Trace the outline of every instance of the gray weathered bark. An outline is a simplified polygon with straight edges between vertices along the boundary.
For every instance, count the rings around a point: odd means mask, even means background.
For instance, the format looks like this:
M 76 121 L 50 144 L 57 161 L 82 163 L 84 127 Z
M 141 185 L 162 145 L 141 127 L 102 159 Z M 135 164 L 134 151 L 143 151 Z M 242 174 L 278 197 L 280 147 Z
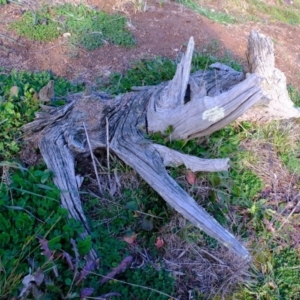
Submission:
M 88 95 L 81 93 L 70 96 L 68 104 L 61 108 L 50 108 L 46 106 L 42 106 L 43 111 L 38 113 L 35 120 L 31 123 L 24 126 L 24 131 L 39 136 L 39 146 L 48 168 L 55 173 L 54 182 L 62 192 L 61 199 L 62 206 L 68 209 L 71 216 L 84 224 L 87 235 L 90 230 L 83 211 L 76 183 L 74 164 L 77 153 L 89 153 L 89 148 L 85 131 L 86 128 L 92 150 L 107 147 L 127 164 L 137 171 L 144 180 L 154 189 L 173 207 L 196 226 L 217 240 L 239 256 L 246 260 L 250 259 L 248 252 L 236 238 L 221 226 L 183 190 L 168 174 L 164 166 L 172 165 L 177 166 L 181 164 L 194 171 L 220 171 L 228 169 L 228 159 L 217 159 L 205 160 L 171 150 L 164 146 L 155 144 L 145 137 L 149 132 L 164 131 L 172 125 L 173 131 L 169 139 L 187 139 L 207 135 L 223 127 L 240 116 L 262 97 L 260 85 L 261 79 L 255 74 L 250 75 L 247 79 L 243 80 L 243 74 L 219 63 L 212 65 L 210 69 L 190 75 L 190 70 L 193 48 L 193 41 L 191 37 L 186 54 L 178 67 L 173 80 L 156 86 L 138 88 L 136 92 L 132 92 L 113 98 L 104 93 L 99 92 Z M 91 251 L 90 256 L 96 259 L 96 253 Z

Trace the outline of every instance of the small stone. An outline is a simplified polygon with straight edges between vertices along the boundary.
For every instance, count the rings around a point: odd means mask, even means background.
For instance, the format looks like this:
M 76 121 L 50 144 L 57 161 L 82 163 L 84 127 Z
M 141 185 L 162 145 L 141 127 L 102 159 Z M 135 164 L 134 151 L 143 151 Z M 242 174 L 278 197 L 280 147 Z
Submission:
M 65 33 L 63 33 L 63 37 L 66 38 L 70 37 L 71 35 L 71 33 L 67 32 Z

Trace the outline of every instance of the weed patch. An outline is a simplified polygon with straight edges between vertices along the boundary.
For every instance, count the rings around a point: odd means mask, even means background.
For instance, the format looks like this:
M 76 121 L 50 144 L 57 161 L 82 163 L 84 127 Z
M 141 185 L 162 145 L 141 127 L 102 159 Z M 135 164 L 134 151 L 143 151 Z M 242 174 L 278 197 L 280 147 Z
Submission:
M 20 142 L 22 134 L 20 130 L 21 126 L 33 120 L 34 114 L 39 108 L 39 102 L 37 94 L 40 89 L 48 83 L 50 79 L 54 79 L 55 83 L 55 94 L 58 96 L 64 96 L 66 93 L 79 91 L 83 87 L 79 86 L 74 86 L 64 79 L 56 77 L 47 72 L 36 73 L 24 72 L 18 72 L 14 71 L 9 74 L 1 73 L 0 78 L 0 159 L 8 159 L 17 154 L 20 148 Z
M 109 93 L 116 95 L 130 91 L 133 86 L 141 86 L 156 85 L 164 81 L 172 80 L 176 70 L 176 62 L 170 59 L 158 57 L 152 60 L 141 60 L 134 64 L 132 68 L 126 71 L 124 75 L 120 73 L 115 73 L 111 75 L 107 82 L 100 82 L 99 84 L 100 88 Z M 241 65 L 233 59 L 229 53 L 225 56 L 221 58 L 201 53 L 197 53 L 193 55 L 192 66 L 192 72 L 201 69 L 207 69 L 209 65 L 218 62 L 223 63 L 238 71 L 242 71 Z
M 236 21 L 234 17 L 228 14 L 218 11 L 200 6 L 196 1 L 192 0 L 178 0 L 175 2 L 177 2 L 183 5 L 208 18 L 216 22 L 221 23 L 228 24 L 235 23 Z
M 300 23 L 300 19 L 299 12 L 293 8 L 291 8 L 283 4 L 269 5 L 262 1 L 254 0 L 250 1 L 252 5 L 254 10 L 257 10 L 267 15 L 268 15 L 275 20 L 276 20 L 293 25 L 299 25 Z
M 124 299 L 129 299 L 133 298 L 140 299 L 149 299 L 153 300 L 157 299 L 162 300 L 170 299 L 174 293 L 174 278 L 171 273 L 164 270 L 160 264 L 153 266 L 149 264 L 144 267 L 145 268 L 133 270 L 127 270 L 124 275 L 126 279 L 126 283 L 117 280 L 113 280 L 110 282 L 109 287 L 104 289 L 105 292 L 113 291 L 122 293 Z
M 109 15 L 103 12 L 90 9 L 82 5 L 74 6 L 70 4 L 56 7 L 54 11 L 58 18 L 62 18 L 66 21 L 61 23 L 62 27 L 65 32 L 71 32 L 70 42 L 76 46 L 81 46 L 88 50 L 93 50 L 107 42 L 118 45 L 125 46 L 130 46 L 134 44 L 133 38 L 130 32 L 126 28 L 126 18 L 120 15 Z
M 17 295 L 23 277 L 28 274 L 29 268 L 39 267 L 47 273 L 46 269 L 51 268 L 44 257 L 40 254 L 37 237 L 46 238 L 49 240 L 49 247 L 54 251 L 60 250 L 71 251 L 70 243 L 70 239 L 74 239 L 80 241 L 78 234 L 83 231 L 82 225 L 78 222 L 74 220 L 67 220 L 68 211 L 60 207 L 60 193 L 51 181 L 52 176 L 50 172 L 43 166 L 27 169 L 17 165 L 11 164 L 6 165 L 2 163 L 2 167 L 10 166 L 10 184 L 0 183 L 0 224 L 1 228 L 0 239 L 0 258 L 1 264 L 0 275 L 0 284 L 1 296 L 7 299 Z M 60 287 L 63 283 L 64 278 L 72 278 L 72 274 L 61 264 L 56 265 L 60 273 L 64 275 L 56 279 L 56 284 Z M 87 253 L 82 251 L 81 254 Z
M 158 264 L 156 269 L 149 263 L 144 268 L 130 269 L 101 287 L 99 281 L 113 269 L 119 265 L 123 258 L 133 251 L 128 249 L 128 245 L 123 239 L 126 235 L 135 231 L 139 233 L 138 242 L 142 246 L 136 248 L 136 257 L 143 260 L 142 251 L 146 251 L 144 255 L 151 255 L 151 261 L 159 258 L 154 242 L 153 232 L 158 231 L 161 226 L 156 220 L 165 220 L 153 215 L 154 220 L 148 218 L 152 228 L 143 228 L 143 223 L 146 215 L 140 210 L 145 209 L 149 217 L 151 213 L 161 214 L 163 210 L 159 204 L 150 207 L 151 201 L 158 201 L 145 193 L 147 189 L 126 192 L 120 210 L 120 205 L 111 205 L 106 208 L 100 205 L 99 199 L 90 199 L 86 203 L 85 208 L 90 216 L 97 212 L 97 218 L 89 217 L 93 229 L 90 236 L 83 239 L 79 236 L 83 231 L 82 223 L 68 218 L 68 211 L 60 207 L 60 193 L 52 182 L 52 174 L 43 166 L 32 167 L 27 169 L 13 163 L 1 163 L 2 168 L 9 167 L 9 181 L 0 183 L 0 225 L 3 230 L 0 234 L 0 259 L 1 263 L 0 280 L 1 296 L 8 298 L 19 294 L 23 278 L 28 274 L 30 268 L 35 275 L 38 271 L 48 278 L 37 287 L 40 294 L 51 299 L 55 297 L 63 298 L 71 295 L 79 297 L 82 291 L 81 285 L 77 284 L 78 276 L 70 267 L 77 264 L 78 271 L 85 268 L 84 256 L 90 251 L 92 245 L 101 258 L 101 267 L 86 279 L 87 275 L 83 276 L 84 283 L 97 294 L 112 293 L 120 294 L 129 299 L 133 295 L 139 298 L 160 299 L 165 299 L 174 293 L 174 279 L 171 273 L 165 271 L 162 265 Z M 68 260 L 62 259 L 62 252 Z M 44 255 L 40 253 L 41 248 Z M 51 252 L 51 256 L 46 255 Z
M 52 13 L 45 8 L 37 12 L 28 11 L 23 14 L 22 19 L 15 22 L 11 27 L 11 28 L 16 30 L 19 35 L 27 37 L 28 39 L 40 41 L 45 42 L 54 40 L 59 37 L 60 34 L 57 28 L 57 23 L 53 19 Z
M 129 298 L 133 295 L 141 297 L 165 299 L 174 292 L 174 279 L 171 273 L 165 271 L 163 267 L 154 268 L 149 264 L 143 268 L 134 269 L 119 275 L 120 280 L 116 279 L 100 287 L 99 280 L 117 267 L 124 258 L 133 252 L 143 261 L 143 257 L 138 250 L 141 246 L 153 260 L 160 259 L 155 244 L 155 234 L 168 219 L 168 208 L 161 198 L 146 185 L 137 189 L 124 189 L 119 205 L 110 205 L 105 209 L 98 198 L 88 199 L 85 206 L 92 230 L 90 235 L 83 239 L 79 236 L 83 231 L 82 224 L 72 219 L 67 219 L 68 211 L 60 207 L 60 193 L 52 183 L 52 174 L 43 166 L 31 167 L 27 169 L 16 163 L 1 162 L 0 169 L 2 173 L 0 187 L 0 224 L 2 231 L 0 235 L 0 283 L 1 297 L 8 298 L 19 296 L 22 288 L 22 280 L 27 276 L 42 276 L 43 278 L 36 291 L 42 297 L 51 299 L 56 298 L 80 297 L 84 290 L 77 282 L 79 277 L 69 267 L 75 264 L 79 273 L 86 268 L 84 257 L 93 246 L 101 258 L 101 268 L 87 279 L 82 274 L 82 280 L 96 296 L 108 292 L 124 295 Z M 37 93 L 50 79 L 55 81 L 55 95 L 60 97 L 69 92 L 76 92 L 82 90 L 82 85 L 74 86 L 64 79 L 58 78 L 47 72 L 35 73 L 13 71 L 10 75 L 2 72 L 0 84 L 1 108 L 2 144 L 1 159 L 13 160 L 17 155 L 22 145 L 20 127 L 31 120 L 39 107 Z M 135 232 L 138 234 L 136 250 L 129 249 L 124 237 Z M 67 261 L 61 257 L 68 257 Z
M 253 299 L 254 296 L 257 299 L 268 299 L 272 300 L 281 299 L 298 299 L 300 295 L 300 288 L 299 281 L 300 277 L 299 264 L 299 255 L 296 250 L 289 248 L 282 249 L 280 247 L 276 247 L 271 253 L 267 250 L 258 250 L 266 252 L 258 255 L 257 258 L 255 270 L 256 279 L 253 283 L 248 283 L 241 291 L 233 295 L 233 299 L 241 300 L 244 299 Z
M 291 85 L 289 85 L 288 88 L 289 95 L 291 99 L 294 103 L 296 107 L 300 107 L 300 93 L 296 88 Z
M 283 239 L 287 234 L 283 232 L 277 232 L 283 225 L 282 213 L 284 204 L 277 207 L 272 204 L 273 197 L 263 197 L 270 193 L 259 173 L 260 161 L 265 159 L 259 151 L 260 147 L 244 148 L 244 143 L 251 140 L 254 145 L 263 144 L 266 149 L 274 150 L 274 154 L 278 160 L 282 160 L 292 174 L 298 173 L 298 146 L 296 134 L 292 134 L 293 124 L 276 122 L 263 126 L 259 126 L 246 122 L 229 125 L 208 137 L 195 140 L 170 142 L 168 136 L 172 131 L 171 127 L 164 133 L 155 133 L 148 137 L 155 142 L 185 153 L 205 158 L 229 157 L 231 161 L 231 167 L 229 171 L 209 174 L 195 173 L 195 182 L 191 188 L 184 179 L 186 175 L 184 168 L 170 168 L 169 172 L 179 183 L 185 189 L 212 215 L 223 225 L 244 238 L 248 244 L 253 244 L 253 260 L 256 268 L 245 277 L 239 292 L 234 294 L 234 299 L 252 299 L 254 294 L 256 298 L 267 299 L 298 299 L 298 257 L 297 250 L 288 245 Z M 132 86 L 157 84 L 161 80 L 167 80 L 172 78 L 175 71 L 175 65 L 172 61 L 159 58 L 151 61 L 141 61 L 123 75 L 115 74 L 110 78 L 117 89 L 107 89 L 113 93 L 129 91 Z M 172 249 L 178 245 L 182 246 L 183 241 L 188 242 L 190 247 L 195 244 L 211 251 L 220 251 L 220 246 L 214 240 L 187 224 L 181 228 L 178 224 L 173 225 L 171 234 L 178 233 L 176 244 Z M 193 69 L 205 69 L 212 63 L 216 61 L 214 56 L 202 54 L 194 55 L 193 62 Z M 240 71 L 240 66 L 228 56 L 229 65 Z M 192 294 L 205 298 L 207 294 L 199 291 L 195 288 Z M 261 261 L 256 249 L 269 255 Z M 285 266 L 280 258 L 281 254 L 286 258 Z M 182 287 L 186 284 L 180 280 L 176 283 Z M 156 81 L 156 72 L 163 76 Z M 137 203 L 130 203 L 130 207 L 136 207 Z M 295 228 L 291 228 L 289 232 L 294 232 Z M 212 47 L 217 48 L 217 42 Z M 266 172 L 273 172 L 269 168 Z M 179 266 L 180 261 L 176 261 Z
M 129 30 L 126 29 L 126 18 L 119 15 L 110 15 L 103 12 L 94 10 L 82 5 L 75 6 L 71 4 L 65 4 L 60 6 L 48 7 L 44 7 L 37 12 L 27 11 L 22 18 L 12 24 L 11 28 L 16 30 L 18 34 L 31 39 L 45 42 L 54 40 L 64 33 L 70 33 L 68 40 L 71 45 L 78 47 L 83 47 L 88 50 L 93 50 L 107 42 L 118 45 L 125 46 L 130 46 L 134 44 L 133 38 Z

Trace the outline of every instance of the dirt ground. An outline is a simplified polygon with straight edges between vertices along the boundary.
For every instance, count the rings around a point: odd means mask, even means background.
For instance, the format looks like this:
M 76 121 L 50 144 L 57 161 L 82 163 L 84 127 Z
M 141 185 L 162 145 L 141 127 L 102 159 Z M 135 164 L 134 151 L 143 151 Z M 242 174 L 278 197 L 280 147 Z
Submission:
M 0 5 L 0 66 L 4 67 L 35 71 L 50 70 L 55 74 L 76 81 L 82 81 L 92 84 L 96 78 L 109 75 L 113 71 L 124 71 L 137 59 L 154 57 L 158 55 L 166 57 L 175 58 L 184 48 L 190 36 L 194 36 L 197 50 L 203 50 L 214 41 L 218 41 L 220 55 L 227 50 L 246 67 L 247 38 L 252 29 L 258 30 L 272 38 L 274 42 L 276 53 L 276 66 L 286 74 L 288 83 L 300 89 L 300 27 L 276 23 L 266 23 L 264 19 L 259 23 L 250 22 L 244 24 L 224 25 L 214 22 L 173 1 L 148 1 L 146 12 L 137 12 L 135 6 L 128 2 L 124 6 L 124 1 L 116 0 L 86 0 L 85 3 L 107 11 L 119 11 L 128 17 L 128 27 L 132 32 L 136 41 L 136 46 L 131 48 L 124 48 L 112 45 L 107 45 L 93 51 L 78 50 L 74 53 L 67 52 L 66 43 L 63 37 L 53 42 L 45 43 L 30 41 L 19 37 L 7 28 L 12 21 L 20 17 L 26 6 L 22 7 L 14 5 Z

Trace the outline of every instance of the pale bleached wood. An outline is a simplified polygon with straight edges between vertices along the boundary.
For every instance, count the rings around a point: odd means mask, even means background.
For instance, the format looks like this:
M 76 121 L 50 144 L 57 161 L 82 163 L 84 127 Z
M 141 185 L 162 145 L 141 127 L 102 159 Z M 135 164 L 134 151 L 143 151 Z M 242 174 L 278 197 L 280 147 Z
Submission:
M 55 173 L 54 182 L 63 193 L 61 197 L 62 206 L 69 210 L 70 216 L 81 221 L 85 226 L 87 235 L 89 230 L 81 204 L 76 182 L 76 177 L 74 171 L 74 158 L 77 153 L 88 153 L 89 151 L 82 123 L 86 124 L 88 134 L 93 149 L 100 147 L 105 148 L 108 139 L 110 144 L 110 150 L 119 156 L 124 162 L 132 167 L 173 207 L 196 226 L 206 232 L 239 256 L 249 260 L 249 254 L 242 244 L 220 225 L 184 191 L 180 187 L 167 173 L 164 164 L 172 164 L 185 163 L 190 169 L 195 170 L 220 171 L 228 168 L 228 160 L 217 160 L 208 167 L 206 163 L 201 165 L 201 159 L 184 155 L 173 150 L 169 150 L 169 157 L 165 157 L 167 152 L 162 150 L 163 146 L 155 145 L 144 137 L 147 126 L 147 114 L 149 98 L 163 87 L 159 86 L 156 91 L 152 88 L 138 92 L 130 93 L 109 101 L 103 101 L 92 94 L 87 97 L 75 97 L 73 102 L 68 105 L 68 109 L 60 108 L 55 109 L 60 118 L 56 117 L 55 110 L 42 115 L 29 126 L 24 127 L 34 133 L 39 127 L 40 140 L 39 145 L 43 156 L 49 169 Z M 48 126 L 44 126 L 46 122 L 43 118 L 47 119 Z M 109 132 L 109 138 L 106 137 L 106 132 Z
M 160 196 L 164 199 L 176 210 L 180 213 L 194 225 L 202 230 L 228 248 L 234 253 L 249 262 L 250 258 L 249 253 L 235 237 L 225 229 L 201 207 L 169 176 L 164 167 L 159 163 L 160 157 L 149 145 L 147 151 L 141 146 L 133 148 L 131 142 L 127 140 L 114 145 L 114 152 L 127 164 L 134 168 L 151 187 L 158 192 Z M 149 162 L 149 155 L 153 159 Z
M 248 49 L 247 54 L 249 69 L 250 73 L 254 73 L 264 79 L 261 86 L 264 96 L 261 100 L 257 102 L 257 105 L 248 111 L 238 120 L 246 120 L 264 122 L 269 122 L 273 120 L 296 118 L 300 118 L 300 110 L 296 108 L 290 98 L 287 90 L 286 77 L 280 70 L 275 67 L 275 62 L 274 47 L 271 38 L 264 35 L 256 31 L 252 30 L 248 40 Z
M 198 98 L 199 99 L 205 96 L 216 96 L 229 90 L 234 86 L 241 82 L 244 78 L 245 80 L 243 72 L 237 71 L 226 65 L 217 62 L 210 65 L 207 70 L 203 71 L 198 71 L 191 75 L 190 78 L 189 84 L 193 83 L 197 83 L 201 85 L 201 87 L 203 83 L 205 87 L 205 94 L 197 96 L 192 89 L 192 96 L 191 101 Z
M 246 80 L 235 86 L 230 90 L 220 94 L 218 90 L 214 89 L 219 95 L 212 97 L 206 96 L 202 98 L 195 97 L 193 100 L 174 109 L 156 110 L 155 104 L 157 97 L 155 93 L 150 100 L 149 107 L 147 113 L 148 127 L 149 131 L 155 132 L 159 131 L 163 132 L 171 126 L 174 129 L 170 136 L 171 140 L 182 139 L 189 139 L 207 135 L 222 128 L 240 116 L 255 103 L 263 97 L 260 87 L 260 78 L 255 74 L 251 74 Z
M 164 166 L 175 167 L 183 165 L 194 172 L 200 171 L 207 172 L 212 172 L 227 171 L 229 167 L 229 159 L 202 159 L 194 156 L 181 153 L 177 151 L 171 149 L 163 145 L 153 144 L 154 148 L 158 151 L 163 161 Z
M 233 252 L 247 261 L 251 259 L 249 253 L 237 239 L 219 224 L 202 208 L 168 175 L 164 166 L 184 164 L 193 171 L 219 171 L 228 169 L 228 160 L 204 160 L 174 151 L 160 145 L 155 145 L 147 137 L 150 131 L 157 131 L 164 132 L 171 124 L 173 128 L 170 139 L 188 139 L 209 134 L 223 127 L 243 114 L 250 107 L 262 97 L 260 85 L 261 80 L 255 73 L 244 80 L 243 74 L 219 63 L 213 64 L 210 69 L 189 75 L 193 45 L 192 38 L 188 48 L 188 53 L 183 59 L 173 80 L 154 87 L 144 87 L 135 92 L 128 93 L 112 98 L 105 93 L 95 92 L 88 95 L 81 93 L 69 96 L 67 105 L 61 108 L 55 108 L 51 109 L 43 106 L 43 111 L 38 113 L 35 120 L 23 128 L 28 134 L 34 134 L 39 141 L 39 146 L 48 168 L 54 172 L 54 182 L 62 192 L 61 198 L 62 206 L 68 209 L 70 216 L 82 222 L 86 230 L 85 235 L 89 233 L 89 229 L 81 203 L 76 181 L 76 175 L 74 169 L 74 160 L 79 153 L 88 155 L 89 149 L 86 137 L 89 137 L 90 146 L 92 150 L 99 148 L 108 148 L 127 164 L 136 170 L 145 181 L 175 209 L 196 226 L 201 229 L 227 247 Z M 92 251 L 90 256 L 95 258 L 96 254 Z M 84 128 L 83 123 L 86 127 L 86 133 Z
M 59 126 L 51 129 L 46 136 L 42 138 L 39 144 L 40 149 L 48 168 L 53 171 L 55 175 L 53 179 L 54 183 L 60 190 L 61 202 L 62 207 L 67 209 L 70 217 L 80 221 L 83 224 L 85 231 L 80 234 L 83 239 L 91 232 L 87 222 L 82 206 L 79 195 L 75 173 L 74 155 L 70 150 L 63 137 L 63 134 Z M 96 253 L 92 248 L 88 255 L 89 259 L 96 260 L 98 255 Z
M 160 93 L 159 97 L 155 103 L 156 109 L 158 111 L 170 108 L 174 108 L 184 103 L 184 99 L 186 90 L 190 75 L 192 58 L 193 54 L 194 46 L 194 41 L 193 37 L 191 37 L 188 44 L 186 53 L 183 56 L 179 64 L 178 64 L 176 72 L 173 79 L 168 83 Z

